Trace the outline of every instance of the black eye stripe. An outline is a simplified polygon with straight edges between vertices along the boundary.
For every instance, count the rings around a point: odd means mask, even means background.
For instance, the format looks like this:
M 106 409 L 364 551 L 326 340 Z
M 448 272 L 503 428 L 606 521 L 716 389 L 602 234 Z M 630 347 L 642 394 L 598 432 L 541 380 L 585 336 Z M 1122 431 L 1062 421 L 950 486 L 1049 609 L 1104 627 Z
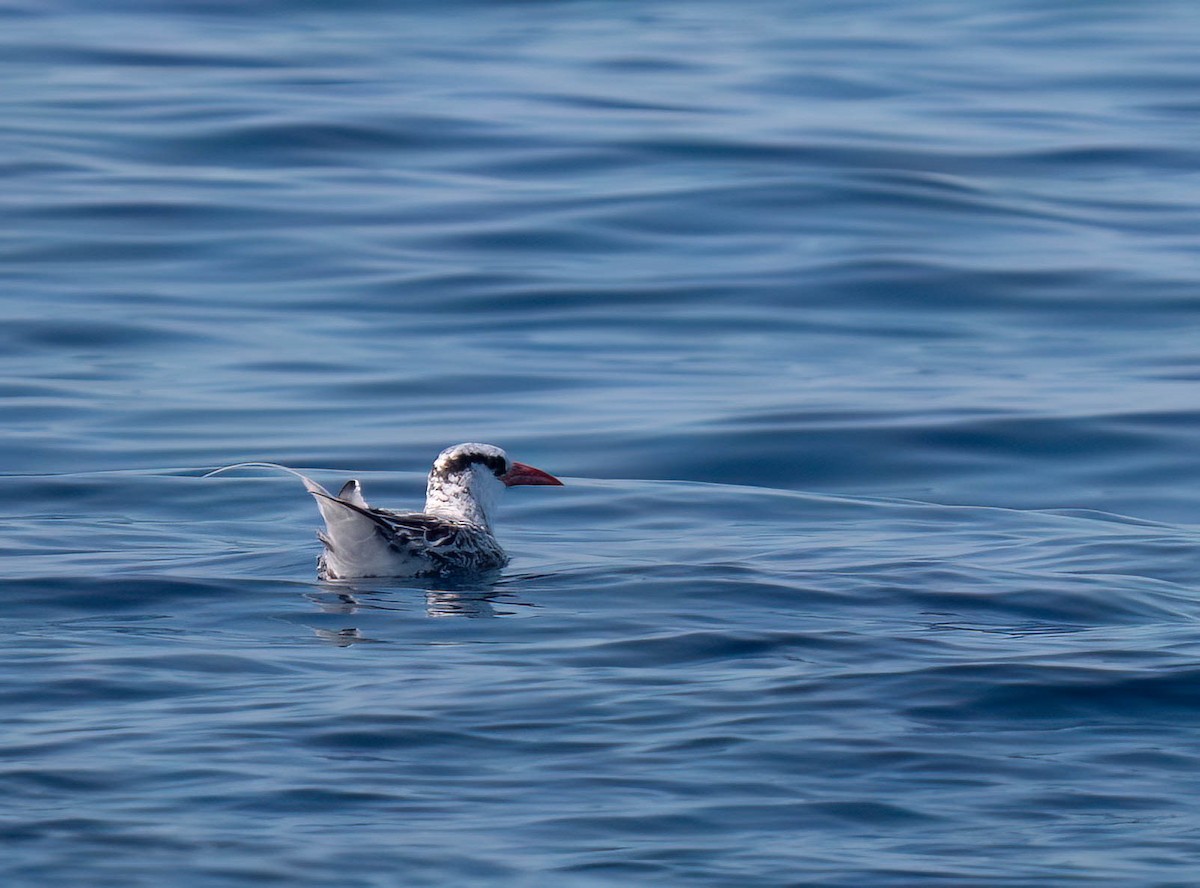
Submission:
M 504 474 L 508 468 L 504 457 L 493 454 L 471 453 L 459 453 L 445 463 L 441 470 L 441 474 L 455 474 L 463 471 L 473 464 L 483 464 L 498 476 Z

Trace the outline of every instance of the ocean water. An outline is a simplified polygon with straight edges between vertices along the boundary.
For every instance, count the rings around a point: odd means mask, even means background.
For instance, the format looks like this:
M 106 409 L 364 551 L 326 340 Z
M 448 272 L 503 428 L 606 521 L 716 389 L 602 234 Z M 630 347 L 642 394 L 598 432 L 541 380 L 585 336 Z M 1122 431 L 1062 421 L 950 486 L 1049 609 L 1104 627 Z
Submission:
M 1200 16 L 1192 3 L 876 2 L 301 2 L 0 0 L 0 282 L 0 881 L 6 886 L 309 886 L 1195 885 L 1200 861 L 1200 503 Z M 567 483 L 508 492 L 498 530 L 514 560 L 498 579 L 319 583 L 315 507 L 293 476 L 257 470 L 204 478 L 210 468 L 250 459 L 287 463 L 330 485 L 358 476 L 373 502 L 415 508 L 430 461 L 444 445 L 491 441 Z

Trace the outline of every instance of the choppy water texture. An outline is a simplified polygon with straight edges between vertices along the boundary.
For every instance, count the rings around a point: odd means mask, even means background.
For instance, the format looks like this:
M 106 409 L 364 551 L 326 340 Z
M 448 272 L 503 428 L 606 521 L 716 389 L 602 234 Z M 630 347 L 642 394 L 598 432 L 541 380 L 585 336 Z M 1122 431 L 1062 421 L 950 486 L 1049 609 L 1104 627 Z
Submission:
M 1188 885 L 1200 860 L 1200 563 L 1196 535 L 1199 481 L 1200 20 L 1193 4 L 795 3 L 73 3 L 0 2 L 2 278 L 0 720 L 0 879 L 5 886 L 784 885 Z M 415 507 L 433 454 L 462 440 L 487 440 L 568 480 L 567 488 L 511 491 L 499 527 L 514 562 L 495 582 L 319 584 L 314 577 L 316 511 L 294 478 L 268 472 L 200 478 L 206 468 L 250 459 L 288 463 L 332 484 L 356 475 L 379 503 Z

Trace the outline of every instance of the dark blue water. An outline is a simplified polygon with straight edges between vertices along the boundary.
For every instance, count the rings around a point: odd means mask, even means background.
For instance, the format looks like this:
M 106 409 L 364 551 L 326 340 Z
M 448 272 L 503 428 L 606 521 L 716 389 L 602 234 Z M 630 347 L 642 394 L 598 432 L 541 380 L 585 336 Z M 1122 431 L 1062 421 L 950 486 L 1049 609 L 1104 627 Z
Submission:
M 0 374 L 0 572 L 0 880 L 5 886 L 784 885 L 1190 885 L 1200 856 L 1200 399 L 1200 20 L 1192 3 L 852 2 L 278 3 L 0 2 Z M 202 479 L 205 469 L 246 459 L 288 463 L 332 484 L 356 475 L 380 504 L 418 506 L 427 465 L 444 445 L 483 440 L 567 479 L 568 487 L 511 491 L 498 530 L 514 561 L 496 582 L 316 582 L 316 509 L 293 477 L 262 472 Z

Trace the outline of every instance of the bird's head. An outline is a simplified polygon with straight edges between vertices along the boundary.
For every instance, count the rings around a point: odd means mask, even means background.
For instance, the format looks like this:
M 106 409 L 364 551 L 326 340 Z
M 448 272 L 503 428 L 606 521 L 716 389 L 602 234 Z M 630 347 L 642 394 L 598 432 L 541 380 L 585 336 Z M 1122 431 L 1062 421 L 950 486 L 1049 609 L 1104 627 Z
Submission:
M 425 512 L 463 520 L 490 528 L 493 508 L 499 493 L 504 487 L 539 485 L 562 486 L 562 482 L 544 471 L 510 459 L 504 450 L 494 445 L 478 443 L 465 443 L 446 448 L 437 458 L 429 475 Z

